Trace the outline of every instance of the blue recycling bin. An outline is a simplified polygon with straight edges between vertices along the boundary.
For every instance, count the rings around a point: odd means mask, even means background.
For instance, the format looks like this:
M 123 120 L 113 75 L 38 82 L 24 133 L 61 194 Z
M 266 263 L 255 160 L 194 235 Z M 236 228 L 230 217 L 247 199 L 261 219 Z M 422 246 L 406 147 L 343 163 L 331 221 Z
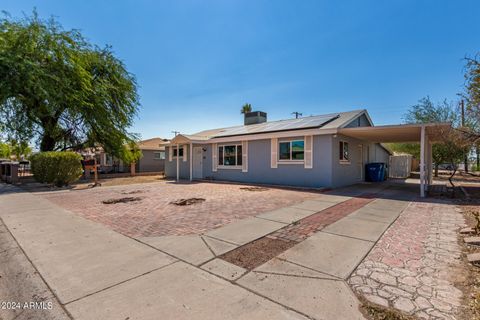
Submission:
M 366 172 L 366 180 L 372 182 L 380 182 L 385 180 L 385 174 L 386 168 L 385 163 L 368 163 L 370 164 L 366 164 L 365 168 Z

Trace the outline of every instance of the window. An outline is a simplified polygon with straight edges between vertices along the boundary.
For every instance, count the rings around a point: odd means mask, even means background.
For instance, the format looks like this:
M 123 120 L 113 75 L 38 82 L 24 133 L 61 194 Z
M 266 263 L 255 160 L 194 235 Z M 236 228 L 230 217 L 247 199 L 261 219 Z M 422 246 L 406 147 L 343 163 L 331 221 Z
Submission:
M 162 151 L 158 152 L 154 152 L 154 160 L 164 160 L 165 158 L 165 151 Z
M 106 161 L 105 165 L 110 166 L 114 165 L 113 164 L 113 156 L 109 154 L 106 154 L 105 161 L 106 159 Z
M 179 151 L 180 158 L 181 157 L 183 157 L 184 152 L 184 148 L 180 148 Z M 177 157 L 177 148 L 174 148 L 173 151 L 173 156 L 174 158 Z
M 294 140 L 292 141 L 284 141 L 279 143 L 279 160 L 282 161 L 303 161 L 304 159 L 304 141 L 302 140 Z
M 241 166 L 242 164 L 242 146 L 240 145 L 225 145 L 223 146 L 219 146 L 218 149 L 218 165 L 221 166 Z
M 348 142 L 342 141 L 340 141 L 339 144 L 339 160 L 343 162 L 349 162 L 349 147 Z

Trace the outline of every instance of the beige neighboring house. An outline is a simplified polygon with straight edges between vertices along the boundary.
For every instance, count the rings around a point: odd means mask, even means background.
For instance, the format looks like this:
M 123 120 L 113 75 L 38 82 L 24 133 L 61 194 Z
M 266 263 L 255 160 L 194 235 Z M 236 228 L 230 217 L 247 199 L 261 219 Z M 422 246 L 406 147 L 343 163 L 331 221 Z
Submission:
M 165 166 L 165 145 L 169 143 L 169 140 L 158 137 L 140 141 L 139 141 L 138 146 L 144 156 L 136 163 L 135 170 L 137 172 L 164 172 Z M 82 156 L 88 158 L 95 157 L 97 162 L 100 166 L 99 169 L 99 173 L 123 173 L 130 172 L 130 166 L 126 165 L 119 159 L 103 151 L 102 148 L 97 148 L 96 150 L 88 149 L 81 152 Z

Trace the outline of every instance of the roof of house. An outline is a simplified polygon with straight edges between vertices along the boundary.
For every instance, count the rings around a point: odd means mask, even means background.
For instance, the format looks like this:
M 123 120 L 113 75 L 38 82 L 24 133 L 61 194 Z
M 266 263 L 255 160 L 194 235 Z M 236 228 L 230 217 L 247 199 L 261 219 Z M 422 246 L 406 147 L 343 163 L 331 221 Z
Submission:
M 214 138 L 229 137 L 244 135 L 256 134 L 307 129 L 317 128 L 324 129 L 333 129 L 343 127 L 359 116 L 365 114 L 370 121 L 367 111 L 363 109 L 346 112 L 341 112 L 322 115 L 309 116 L 296 119 L 290 119 L 274 121 L 270 121 L 258 124 L 244 125 L 222 128 L 206 130 L 190 135 L 181 134 L 182 136 L 192 140 L 200 141 Z
M 140 141 L 139 140 L 138 145 L 139 149 L 144 150 L 165 150 L 165 145 L 169 144 L 169 140 L 157 137 L 149 139 Z

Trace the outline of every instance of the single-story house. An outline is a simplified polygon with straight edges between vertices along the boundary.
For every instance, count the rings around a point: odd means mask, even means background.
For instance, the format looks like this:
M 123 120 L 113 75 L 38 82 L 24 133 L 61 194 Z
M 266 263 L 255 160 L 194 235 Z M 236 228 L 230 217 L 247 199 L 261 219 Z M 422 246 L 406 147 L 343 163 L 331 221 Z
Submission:
M 142 152 L 143 156 L 136 164 L 136 172 L 163 172 L 165 169 L 165 164 L 166 154 L 165 147 L 169 142 L 169 140 L 160 138 L 153 138 L 151 139 L 143 140 L 138 143 L 138 147 Z
M 167 178 L 184 179 L 209 179 L 251 183 L 285 185 L 289 186 L 334 188 L 365 181 L 365 164 L 373 162 L 382 162 L 388 164 L 389 152 L 380 142 L 400 142 L 421 141 L 424 167 L 421 182 L 423 191 L 431 180 L 426 163 L 431 160 L 431 142 L 434 137 L 433 131 L 428 128 L 439 124 L 403 125 L 375 127 L 366 109 L 353 111 L 267 122 L 267 115 L 263 112 L 252 112 L 244 114 L 244 124 L 239 126 L 207 130 L 190 135 L 178 134 L 169 142 L 166 152 L 165 174 Z
M 164 172 L 165 168 L 165 160 L 166 156 L 165 151 L 165 146 L 169 144 L 169 140 L 156 137 L 150 139 L 139 141 L 137 145 L 142 153 L 142 158 L 135 164 L 135 172 Z M 99 163 L 99 173 L 115 173 L 130 172 L 130 166 L 125 164 L 119 159 L 103 151 L 101 147 L 100 148 L 83 150 L 81 154 L 87 158 L 95 157 L 98 165 Z

